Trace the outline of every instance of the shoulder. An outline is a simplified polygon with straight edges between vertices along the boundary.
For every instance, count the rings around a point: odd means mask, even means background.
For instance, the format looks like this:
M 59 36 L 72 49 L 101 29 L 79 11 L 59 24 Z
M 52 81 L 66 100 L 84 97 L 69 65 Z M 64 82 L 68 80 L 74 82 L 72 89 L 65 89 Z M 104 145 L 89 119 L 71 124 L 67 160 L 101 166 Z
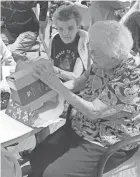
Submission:
M 56 33 L 52 36 L 51 41 L 61 40 L 60 39 L 60 37 L 58 32 Z
M 132 55 L 126 60 L 125 64 L 127 69 L 130 69 L 128 70 L 132 72 L 132 73 L 136 71 L 138 67 L 139 69 L 140 67 L 140 56 L 138 55 L 134 56 Z
M 60 42 L 61 40 L 59 34 L 60 33 L 56 33 L 51 37 L 50 42 L 51 45 L 55 45 L 57 41 Z
M 79 34 L 80 38 L 89 39 L 89 36 L 87 31 L 79 29 L 81 30 L 78 31 L 78 36 Z
M 140 77 L 137 75 L 140 75 L 140 58 L 138 57 L 131 57 L 129 58 L 125 61 L 123 61 L 121 65 L 114 71 L 114 74 L 110 82 L 109 81 L 109 85 L 114 85 L 114 83 L 120 87 L 121 85 L 122 89 L 124 87 L 129 87 L 130 82 L 132 87 L 136 82 L 133 81 L 139 80 L 140 82 Z

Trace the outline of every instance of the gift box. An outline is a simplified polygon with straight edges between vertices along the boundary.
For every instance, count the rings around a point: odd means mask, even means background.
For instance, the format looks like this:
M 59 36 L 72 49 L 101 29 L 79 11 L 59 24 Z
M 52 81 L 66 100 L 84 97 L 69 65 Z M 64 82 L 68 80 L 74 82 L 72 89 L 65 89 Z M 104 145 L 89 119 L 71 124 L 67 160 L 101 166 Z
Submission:
M 12 118 L 28 126 L 32 127 L 32 126 L 34 123 L 38 118 L 38 112 L 37 110 L 33 111 L 32 112 L 28 106 L 22 106 L 17 103 L 11 99 L 10 99 L 5 113 L 11 117 Z
M 33 128 L 37 127 L 38 128 L 43 127 L 47 127 L 47 126 L 56 122 L 60 121 L 60 119 L 64 121 L 65 120 L 58 117 L 62 114 L 64 107 L 64 99 L 61 95 L 57 95 L 57 96 L 48 101 L 43 104 L 43 106 L 36 110 L 31 112 L 30 107 L 26 106 L 21 106 L 17 103 L 11 99 L 10 100 L 8 104 L 7 108 L 5 112 L 6 114 L 17 121 L 18 121 L 24 124 Z
M 44 84 L 42 81 L 37 78 L 33 76 L 33 68 L 37 65 L 42 64 L 46 62 L 46 59 L 40 59 L 36 61 L 29 66 L 11 75 L 6 78 L 11 91 L 11 98 L 14 102 L 22 107 L 23 108 L 24 106 L 26 110 L 30 109 L 31 112 L 38 109 L 39 108 L 48 100 L 49 100 L 57 95 L 57 93 L 51 89 L 48 85 Z

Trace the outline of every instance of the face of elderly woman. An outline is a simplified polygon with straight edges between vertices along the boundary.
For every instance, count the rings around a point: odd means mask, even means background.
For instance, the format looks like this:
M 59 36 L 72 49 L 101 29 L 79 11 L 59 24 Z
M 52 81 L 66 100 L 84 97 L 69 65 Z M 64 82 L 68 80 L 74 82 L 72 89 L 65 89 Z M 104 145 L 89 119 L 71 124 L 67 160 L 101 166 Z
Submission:
M 91 29 L 89 32 L 89 40 L 90 38 L 89 45 L 89 52 L 92 59 L 95 64 L 100 68 L 104 70 L 110 70 L 116 67 L 121 61 L 114 58 L 113 59 L 111 48 L 105 46 L 107 45 L 106 37 L 103 36 L 105 35 L 101 35 L 99 31 L 98 33 L 98 30 L 94 30 L 94 32 L 93 34 Z
M 89 43 L 89 45 L 90 55 L 94 63 L 100 68 L 107 71 L 108 70 L 110 70 L 117 66 L 120 62 L 121 61 L 117 60 L 114 59 L 110 56 L 106 54 L 107 52 L 103 50 L 104 49 L 98 47 L 98 45 L 96 45 L 96 41 L 94 41 L 94 44 L 91 40 Z

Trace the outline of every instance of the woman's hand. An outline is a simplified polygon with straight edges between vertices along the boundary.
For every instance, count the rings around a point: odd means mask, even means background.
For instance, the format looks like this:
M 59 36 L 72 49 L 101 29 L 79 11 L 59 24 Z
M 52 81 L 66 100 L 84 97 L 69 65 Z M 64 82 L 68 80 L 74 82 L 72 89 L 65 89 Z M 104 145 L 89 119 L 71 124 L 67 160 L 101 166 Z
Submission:
M 45 63 L 39 65 L 34 68 L 35 71 L 33 75 L 38 78 L 43 82 L 48 85 L 48 86 L 54 90 L 59 93 L 59 91 L 62 85 L 59 79 L 56 75 L 53 68 L 53 64 L 48 60 L 46 60 Z

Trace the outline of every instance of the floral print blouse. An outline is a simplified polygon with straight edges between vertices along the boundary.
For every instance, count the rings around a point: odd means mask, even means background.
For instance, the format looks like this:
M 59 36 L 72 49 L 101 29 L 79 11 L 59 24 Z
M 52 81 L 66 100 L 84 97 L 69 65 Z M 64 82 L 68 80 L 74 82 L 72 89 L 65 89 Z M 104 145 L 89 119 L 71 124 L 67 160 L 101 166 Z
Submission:
M 95 118 L 92 119 L 88 117 L 77 111 L 73 107 L 72 122 L 72 127 L 76 132 L 80 136 L 89 141 L 100 145 L 104 147 L 108 147 L 113 144 L 128 137 L 136 135 L 140 133 L 140 58 L 132 57 L 125 61 L 124 61 L 117 67 L 113 70 L 112 74 L 108 74 L 94 65 L 92 65 L 88 79 L 84 90 L 81 94 L 82 98 L 90 102 L 94 101 L 97 98 L 108 106 L 108 110 L 103 113 L 101 117 Z M 133 148 L 132 145 L 124 148 L 127 150 Z

